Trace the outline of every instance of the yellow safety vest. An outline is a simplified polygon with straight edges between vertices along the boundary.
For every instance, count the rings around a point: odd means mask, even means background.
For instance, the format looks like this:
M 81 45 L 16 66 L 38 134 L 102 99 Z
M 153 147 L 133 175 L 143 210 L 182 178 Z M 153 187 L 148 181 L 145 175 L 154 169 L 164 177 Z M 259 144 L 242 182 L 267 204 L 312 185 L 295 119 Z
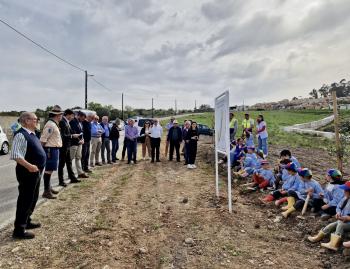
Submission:
M 236 118 L 232 118 L 231 122 L 230 120 L 230 125 L 229 126 L 230 128 L 234 128 L 235 126 L 236 121 L 237 123 L 237 119 Z
M 252 121 L 253 120 L 249 119 L 250 120 L 244 119 L 242 123 L 244 129 L 248 128 L 248 129 L 253 127 Z

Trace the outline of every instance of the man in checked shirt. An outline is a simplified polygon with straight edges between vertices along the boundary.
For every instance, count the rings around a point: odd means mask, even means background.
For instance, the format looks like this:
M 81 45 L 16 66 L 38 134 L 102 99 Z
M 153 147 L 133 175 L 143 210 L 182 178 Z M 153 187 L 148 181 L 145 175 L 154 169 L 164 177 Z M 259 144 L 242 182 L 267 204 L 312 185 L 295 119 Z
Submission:
M 27 112 L 23 112 L 20 117 L 19 120 L 22 127 L 15 133 L 10 159 L 17 161 L 16 171 L 16 175 L 19 186 L 18 188 L 19 192 L 17 203 L 16 216 L 14 227 L 13 238 L 18 239 L 31 239 L 36 236 L 32 233 L 25 230 L 39 228 L 41 224 L 32 222 L 31 217 L 38 199 L 41 175 L 46 163 L 46 154 L 39 140 L 35 134 L 36 125 L 38 119 L 34 113 Z

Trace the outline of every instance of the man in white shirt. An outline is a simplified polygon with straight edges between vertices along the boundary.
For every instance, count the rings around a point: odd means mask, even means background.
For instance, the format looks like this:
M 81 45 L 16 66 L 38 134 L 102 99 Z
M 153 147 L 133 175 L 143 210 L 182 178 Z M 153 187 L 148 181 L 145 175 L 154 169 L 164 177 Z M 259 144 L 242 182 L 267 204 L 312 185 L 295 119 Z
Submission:
M 159 156 L 160 154 L 160 144 L 163 131 L 163 128 L 160 126 L 159 121 L 160 120 L 155 119 L 154 122 L 153 126 L 150 130 L 151 144 L 152 152 L 151 150 L 152 159 L 151 163 L 154 163 L 155 158 L 156 160 L 156 162 L 160 162 Z

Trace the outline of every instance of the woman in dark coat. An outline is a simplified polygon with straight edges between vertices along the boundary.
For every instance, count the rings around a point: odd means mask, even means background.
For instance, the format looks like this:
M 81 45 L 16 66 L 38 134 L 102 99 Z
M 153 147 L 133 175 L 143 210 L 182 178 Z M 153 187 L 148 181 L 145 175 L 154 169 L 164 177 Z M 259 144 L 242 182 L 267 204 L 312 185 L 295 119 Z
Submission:
M 187 133 L 185 143 L 189 144 L 188 145 L 188 163 L 187 167 L 190 169 L 196 168 L 195 162 L 197 153 L 197 145 L 199 138 L 199 134 L 197 124 L 196 122 L 192 122 L 191 126 Z

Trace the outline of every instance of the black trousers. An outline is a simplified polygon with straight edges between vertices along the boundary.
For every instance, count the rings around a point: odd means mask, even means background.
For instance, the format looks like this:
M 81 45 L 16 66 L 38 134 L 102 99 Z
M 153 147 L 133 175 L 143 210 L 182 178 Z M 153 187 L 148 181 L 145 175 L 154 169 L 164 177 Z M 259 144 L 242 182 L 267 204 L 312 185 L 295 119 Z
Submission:
M 126 158 L 125 157 L 126 152 L 127 148 L 127 141 L 128 140 L 124 139 L 122 153 L 122 159 Z
M 174 147 L 176 152 L 176 157 L 177 161 L 180 161 L 180 144 L 179 140 L 174 140 L 176 141 L 170 141 L 170 147 L 169 156 L 169 160 L 173 160 L 173 159 Z
M 90 149 L 90 141 L 86 142 L 85 141 L 83 145 L 82 146 L 82 155 L 81 159 L 82 169 L 85 171 L 89 169 L 89 165 Z
M 151 138 L 151 149 L 152 161 L 156 160 L 155 159 L 155 157 L 157 161 L 159 161 L 160 151 L 160 147 L 161 139 L 159 138 Z
M 196 157 L 197 153 L 197 141 L 191 141 L 190 139 L 189 146 L 189 164 L 195 164 Z
M 58 172 L 58 177 L 60 182 L 63 182 L 64 178 L 64 168 L 66 165 L 67 169 L 69 178 L 71 179 L 75 178 L 74 172 L 73 172 L 71 159 L 70 154 L 70 147 L 63 147 L 61 148 L 60 149 L 59 159 Z
M 27 224 L 31 221 L 31 216 L 35 208 L 36 204 L 38 200 L 40 186 L 40 182 L 42 174 L 42 171 L 34 173 L 29 172 L 27 169 L 22 166 L 18 165 L 16 167 L 16 174 L 17 180 L 19 184 L 18 189 L 19 193 L 17 202 L 16 217 L 14 225 L 15 225 L 15 229 L 25 229 Z

